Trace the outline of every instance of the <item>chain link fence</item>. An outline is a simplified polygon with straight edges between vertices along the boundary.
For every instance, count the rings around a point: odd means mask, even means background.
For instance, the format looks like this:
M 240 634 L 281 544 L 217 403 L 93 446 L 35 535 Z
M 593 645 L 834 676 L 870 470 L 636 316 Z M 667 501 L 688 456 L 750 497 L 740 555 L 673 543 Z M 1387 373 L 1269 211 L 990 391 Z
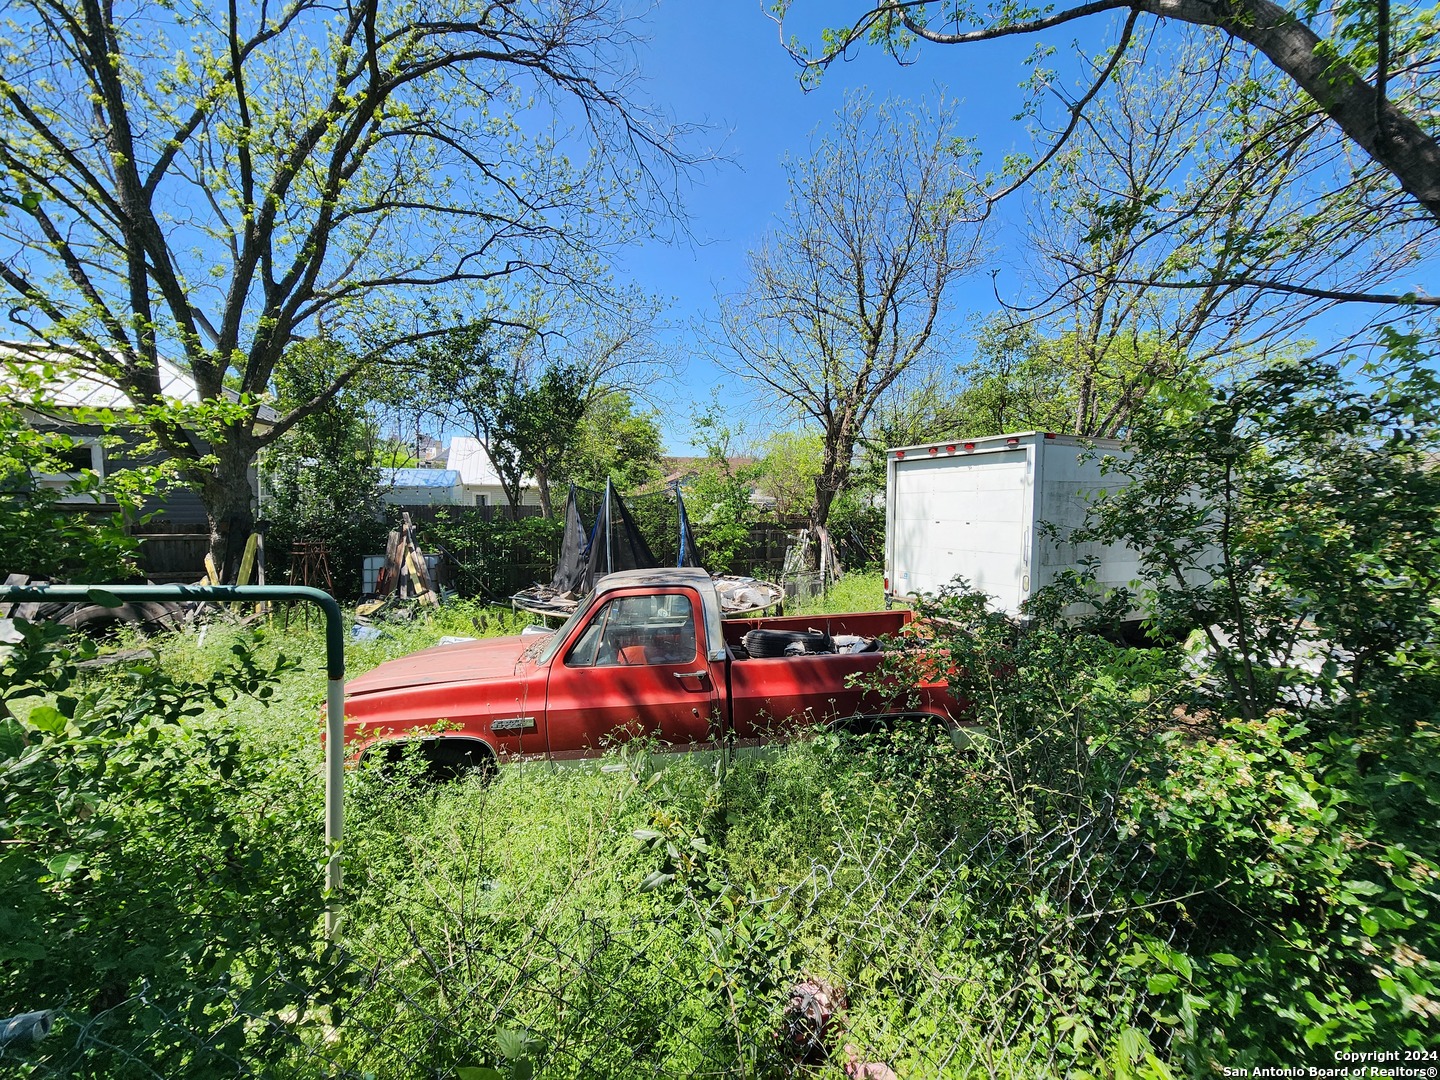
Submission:
M 1173 1025 L 1136 962 L 1172 945 L 1203 949 L 1209 930 L 1182 876 L 1131 835 L 1110 798 L 1062 823 L 1024 828 L 957 819 L 964 806 L 928 784 L 959 765 L 917 781 L 857 739 L 785 751 L 776 760 L 733 763 L 722 781 L 694 762 L 655 766 L 612 757 L 601 770 L 508 772 L 489 790 L 469 781 L 435 796 L 406 794 L 399 788 L 357 792 L 360 836 L 348 870 L 354 894 L 334 945 L 316 942 L 314 962 L 288 972 L 257 953 L 182 999 L 151 994 L 144 985 L 118 1003 L 64 1001 L 45 1040 L 0 1046 L 0 1074 L 42 1078 L 79 1076 L 501 1077 L 1035 1077 L 1071 1075 L 1117 1055 L 1168 1057 Z M 868 759 L 822 791 L 811 790 L 837 756 Z M 562 822 L 541 799 L 569 806 Z M 427 821 L 407 837 L 397 824 Z

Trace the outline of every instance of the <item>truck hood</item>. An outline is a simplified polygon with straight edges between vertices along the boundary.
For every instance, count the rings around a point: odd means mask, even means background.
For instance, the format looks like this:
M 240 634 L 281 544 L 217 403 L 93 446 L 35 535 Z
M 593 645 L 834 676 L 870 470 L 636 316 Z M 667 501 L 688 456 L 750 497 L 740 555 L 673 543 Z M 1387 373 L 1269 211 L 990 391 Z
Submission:
M 520 655 L 535 639 L 516 636 L 438 646 L 386 662 L 346 683 L 346 694 L 350 697 L 372 693 L 461 682 L 476 682 L 513 677 L 518 672 Z

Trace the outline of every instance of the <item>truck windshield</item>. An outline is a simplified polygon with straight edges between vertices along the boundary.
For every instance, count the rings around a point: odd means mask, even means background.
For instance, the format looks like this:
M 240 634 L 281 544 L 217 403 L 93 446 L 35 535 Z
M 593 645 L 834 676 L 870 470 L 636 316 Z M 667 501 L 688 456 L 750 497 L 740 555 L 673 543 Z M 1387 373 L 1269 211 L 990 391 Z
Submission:
M 563 625 L 546 639 L 536 655 L 536 663 L 542 665 L 549 663 L 562 643 L 567 639 L 570 633 L 579 622 L 587 617 L 594 604 L 595 594 L 591 593 L 589 597 L 577 607 L 576 611 L 567 619 Z

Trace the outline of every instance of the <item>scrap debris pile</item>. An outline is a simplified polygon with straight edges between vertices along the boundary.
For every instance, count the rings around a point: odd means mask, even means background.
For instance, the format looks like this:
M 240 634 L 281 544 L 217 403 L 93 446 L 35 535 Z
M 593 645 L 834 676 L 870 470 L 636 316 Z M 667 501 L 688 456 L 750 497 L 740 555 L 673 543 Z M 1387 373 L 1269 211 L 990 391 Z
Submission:
M 356 606 L 357 619 L 362 623 L 381 614 L 391 618 L 411 618 L 417 606 L 437 606 L 443 597 L 430 576 L 426 555 L 419 546 L 410 516 L 408 512 L 402 514 L 401 526 L 389 532 L 385 562 L 378 572 L 375 591 L 376 598 Z
M 616 571 L 631 569 L 654 569 L 660 566 L 624 503 L 608 481 L 594 521 L 587 531 L 581 518 L 575 485 L 571 485 L 565 511 L 562 547 L 554 576 L 549 584 L 537 584 L 511 597 L 514 608 L 538 614 L 564 617 L 573 613 L 582 598 L 592 592 L 598 579 Z M 776 606 L 783 600 L 783 591 L 778 585 L 750 577 L 712 574 L 724 616 L 760 611 Z M 679 538 L 677 567 L 703 567 L 677 483 L 674 490 Z

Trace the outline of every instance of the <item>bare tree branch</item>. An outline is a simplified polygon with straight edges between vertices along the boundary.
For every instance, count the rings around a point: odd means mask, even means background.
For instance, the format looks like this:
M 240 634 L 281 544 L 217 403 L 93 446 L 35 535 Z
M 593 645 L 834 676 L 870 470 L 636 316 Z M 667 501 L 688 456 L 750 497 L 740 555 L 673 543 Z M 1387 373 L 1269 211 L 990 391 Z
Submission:
M 1373 83 L 1351 61 L 1346 34 L 1363 15 L 1363 9 L 1323 5 L 1312 13 L 1290 11 L 1269 0 L 1105 0 L 1065 6 L 1051 13 L 1027 18 L 988 14 L 926 0 L 882 0 L 830 37 L 816 56 L 785 41 L 784 21 L 796 0 L 782 0 L 774 17 L 786 48 L 806 72 L 817 73 L 861 43 L 876 42 L 902 60 L 910 43 L 917 40 L 938 45 L 968 45 L 1018 35 L 1037 34 L 1074 21 L 1120 9 L 1215 29 L 1250 45 L 1323 109 L 1342 133 L 1388 173 L 1435 218 L 1440 219 L 1440 143 L 1434 138 L 1430 96 L 1400 106 L 1387 93 L 1393 68 L 1394 29 L 1388 4 L 1378 21 L 1380 59 Z M 1407 48 L 1421 52 L 1399 58 L 1401 68 L 1433 67 L 1438 58 L 1428 49 L 1430 30 L 1418 19 L 1407 30 Z M 936 7 L 972 24 L 969 28 L 942 32 L 929 22 Z M 1316 27 L 1329 27 L 1333 37 L 1323 38 Z
M 872 105 L 868 99 L 852 96 L 837 114 L 835 130 L 813 149 L 810 158 L 790 166 L 787 219 L 777 234 L 750 254 L 750 282 L 743 294 L 723 299 L 717 361 L 735 374 L 771 391 L 784 405 L 820 428 L 823 455 L 809 520 L 818 540 L 822 535 L 834 498 L 847 485 L 855 448 L 871 412 L 899 378 L 927 355 L 949 286 L 977 265 L 984 211 L 967 152 L 955 137 L 946 105 L 938 122 L 901 104 Z

